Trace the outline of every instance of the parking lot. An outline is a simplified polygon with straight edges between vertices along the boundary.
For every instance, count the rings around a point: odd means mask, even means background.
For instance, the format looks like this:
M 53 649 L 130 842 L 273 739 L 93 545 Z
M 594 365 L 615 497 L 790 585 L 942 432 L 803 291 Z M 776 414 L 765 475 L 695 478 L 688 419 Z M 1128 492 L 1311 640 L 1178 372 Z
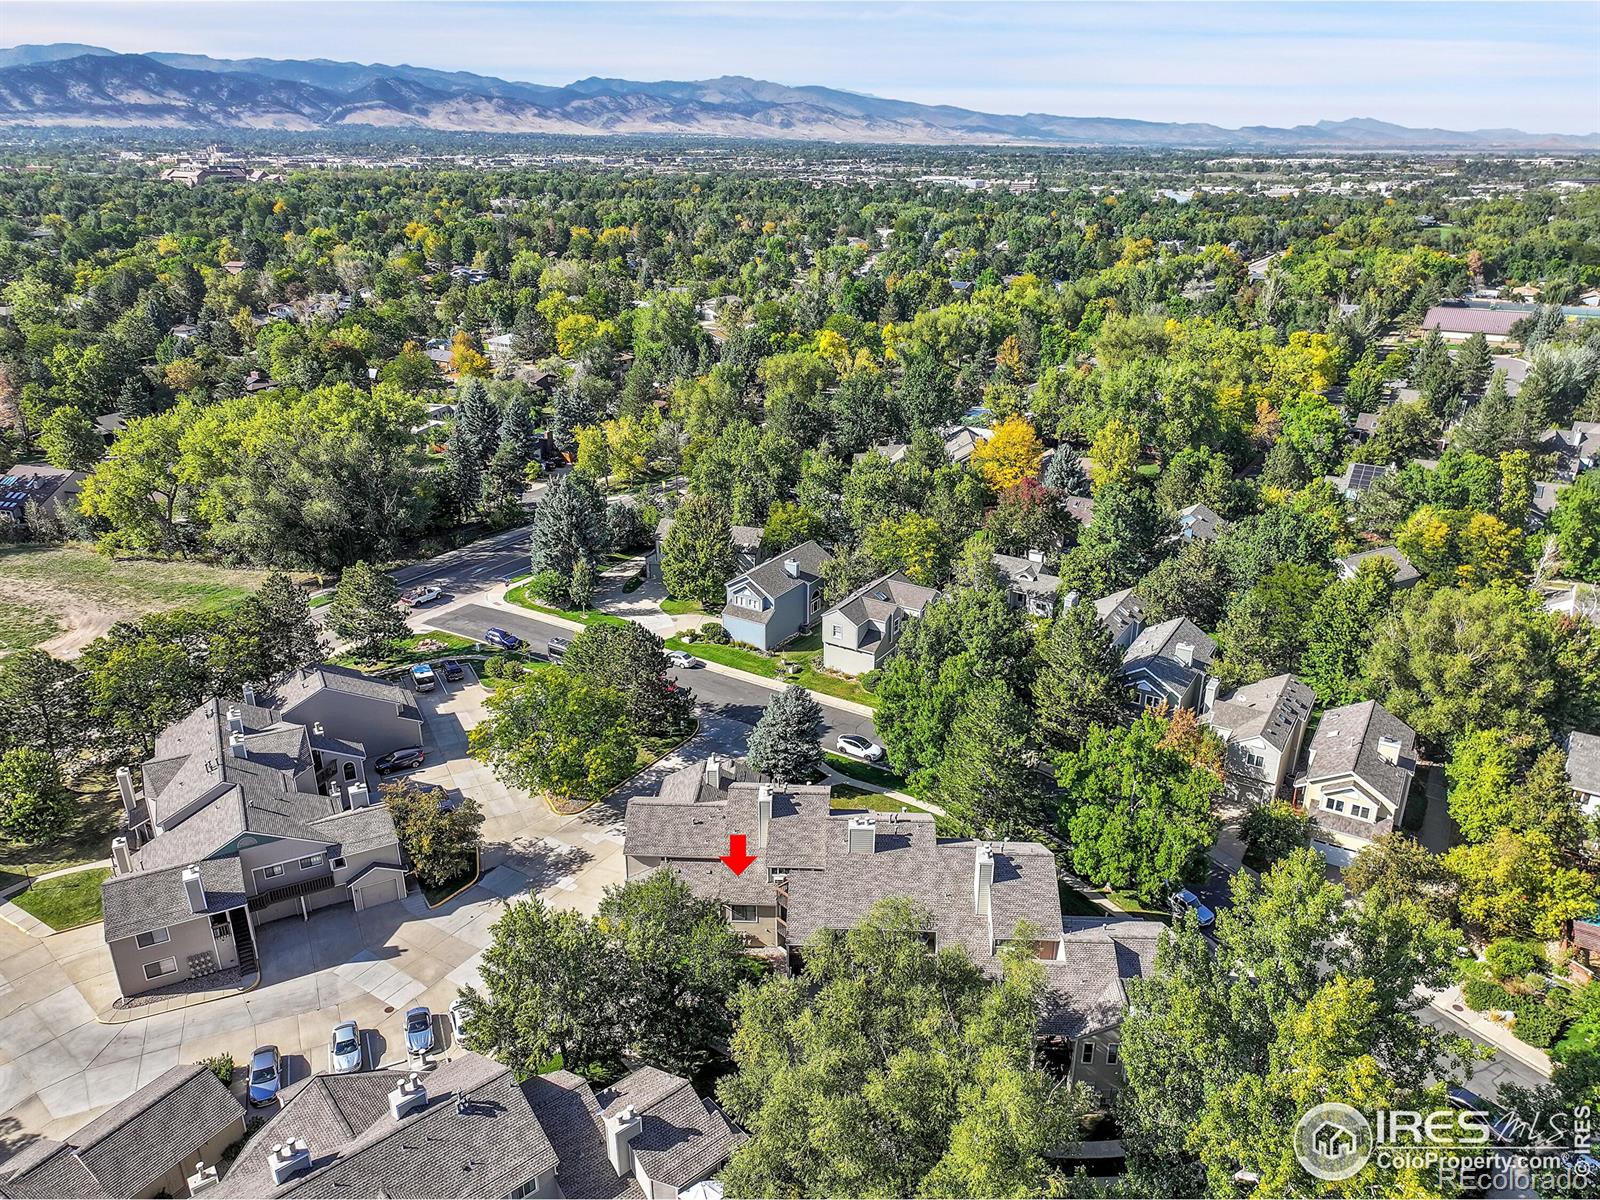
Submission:
M 506 787 L 467 755 L 467 731 L 481 718 L 486 691 L 468 671 L 468 679 L 416 696 L 425 716 L 426 764 L 403 777 L 415 777 L 477 800 L 485 812 L 481 879 L 435 910 L 415 888 L 403 901 L 359 912 L 344 904 L 259 927 L 262 981 L 251 991 L 118 1024 L 101 1024 L 95 1016 L 116 994 L 99 925 L 38 939 L 0 921 L 0 1153 L 23 1135 L 64 1135 L 176 1063 L 229 1054 L 242 1071 L 257 1046 L 277 1045 L 290 1082 L 327 1067 L 330 1031 L 337 1022 L 354 1019 L 361 1028 L 368 1066 L 404 1062 L 403 1010 L 419 1003 L 434 1011 L 437 1045 L 448 1055 L 452 1042 L 445 1013 L 462 985 L 474 981 L 479 957 L 506 902 L 534 892 L 554 904 L 593 912 L 606 886 L 623 880 L 622 797 L 579 816 L 557 816 L 540 800 Z M 650 787 L 664 765 L 636 784 Z

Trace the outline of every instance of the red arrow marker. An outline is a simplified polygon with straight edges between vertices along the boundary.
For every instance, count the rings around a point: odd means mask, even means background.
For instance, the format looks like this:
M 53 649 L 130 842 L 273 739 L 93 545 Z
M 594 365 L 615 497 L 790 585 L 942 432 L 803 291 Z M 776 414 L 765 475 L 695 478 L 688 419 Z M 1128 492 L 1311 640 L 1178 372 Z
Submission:
M 746 835 L 729 835 L 729 853 L 719 859 L 736 875 L 742 874 L 756 859 L 746 852 Z

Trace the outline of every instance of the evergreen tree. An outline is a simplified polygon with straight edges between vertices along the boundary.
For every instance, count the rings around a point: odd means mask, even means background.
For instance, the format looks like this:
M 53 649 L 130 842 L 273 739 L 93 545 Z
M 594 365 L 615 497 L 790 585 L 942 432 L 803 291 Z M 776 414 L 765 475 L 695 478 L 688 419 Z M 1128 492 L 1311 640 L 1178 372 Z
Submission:
M 273 571 L 241 609 L 240 620 L 259 640 L 262 658 L 267 667 L 263 682 L 319 661 L 326 655 L 326 649 L 312 615 L 306 591 L 289 576 L 281 571 Z
M 592 565 L 607 549 L 606 505 L 591 483 L 576 474 L 553 478 L 535 509 L 532 527 L 530 569 L 534 575 L 550 570 L 570 581 L 578 560 L 586 560 Z
M 951 727 L 936 793 L 939 802 L 948 814 L 979 837 L 1004 838 L 1027 834 L 1039 815 L 1042 789 L 1030 764 L 1032 736 L 1025 705 L 1000 680 L 988 680 L 974 689 Z
M 1462 345 L 1456 357 L 1456 367 L 1466 394 L 1477 395 L 1481 393 L 1489 379 L 1493 368 L 1492 356 L 1485 336 L 1481 333 L 1475 333 Z
M 576 429 L 594 424 L 598 418 L 598 413 L 581 388 L 574 382 L 561 387 L 556 393 L 551 422 L 551 435 L 556 449 L 566 455 L 575 455 L 577 447 Z
M 1452 434 L 1450 445 L 1454 449 L 1491 457 L 1497 455 L 1511 443 L 1511 407 L 1507 392 L 1505 370 L 1498 369 L 1493 372 L 1482 400 L 1470 408 Z
M 393 578 L 364 561 L 359 561 L 344 570 L 335 589 L 335 595 L 328 608 L 327 625 L 339 639 L 352 644 L 352 652 L 364 659 L 378 659 L 386 653 L 391 645 L 409 632 Z
M 1123 655 L 1090 602 L 1081 602 L 1060 612 L 1040 644 L 1040 663 L 1032 691 L 1037 729 L 1047 747 L 1057 750 L 1077 749 L 1092 726 L 1115 724 L 1124 707 L 1125 697 L 1119 675 Z
M 458 399 L 451 445 L 461 442 L 463 456 L 469 447 L 479 471 L 486 464 L 498 445 L 500 416 L 483 381 L 478 378 L 469 378 L 463 386 Z M 471 494 L 476 497 L 476 488 Z
M 495 453 L 507 452 L 516 456 L 525 464 L 534 458 L 537 448 L 537 436 L 527 404 L 517 395 L 507 396 L 498 431 Z
M 823 761 L 821 744 L 823 717 L 821 706 L 807 690 L 797 685 L 791 685 L 775 695 L 767 705 L 749 737 L 747 759 L 753 769 L 784 783 L 807 782 L 820 771 Z
M 484 471 L 475 444 L 470 437 L 462 436 L 459 426 L 446 447 L 445 475 L 451 499 L 459 520 L 463 522 L 470 522 L 476 514 L 483 492 Z
M 1076 454 L 1070 446 L 1064 443 L 1057 447 L 1044 473 L 1042 484 L 1058 497 L 1087 497 L 1090 493 L 1090 482 L 1080 463 Z

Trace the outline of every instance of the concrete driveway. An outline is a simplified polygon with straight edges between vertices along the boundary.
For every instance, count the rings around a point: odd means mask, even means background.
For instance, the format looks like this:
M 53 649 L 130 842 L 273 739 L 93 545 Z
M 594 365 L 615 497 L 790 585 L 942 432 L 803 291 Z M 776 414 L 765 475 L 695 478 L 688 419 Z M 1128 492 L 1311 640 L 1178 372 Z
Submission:
M 483 875 L 476 885 L 434 910 L 421 894 L 359 913 L 343 903 L 320 911 L 307 920 L 286 919 L 259 928 L 263 978 L 252 991 L 116 1025 L 102 1025 L 94 1017 L 117 993 L 99 925 L 37 939 L 0 920 L 0 1156 L 31 1135 L 62 1137 L 174 1064 L 228 1053 L 241 1068 L 258 1045 L 277 1045 L 291 1082 L 326 1066 L 329 1033 L 340 1020 L 358 1021 L 370 1066 L 404 1060 L 403 1009 L 420 1003 L 435 1011 L 437 1044 L 447 1051 L 452 1041 L 444 1015 L 461 986 L 475 980 L 480 955 L 506 902 L 533 892 L 555 905 L 593 912 L 606 886 L 623 879 L 622 797 L 579 816 L 557 816 L 543 802 L 505 787 L 466 755 L 467 731 L 481 718 L 485 688 L 470 679 L 417 697 L 426 718 L 427 764 L 414 775 L 472 797 L 485 809 Z M 696 743 L 723 749 L 729 733 L 714 722 Z

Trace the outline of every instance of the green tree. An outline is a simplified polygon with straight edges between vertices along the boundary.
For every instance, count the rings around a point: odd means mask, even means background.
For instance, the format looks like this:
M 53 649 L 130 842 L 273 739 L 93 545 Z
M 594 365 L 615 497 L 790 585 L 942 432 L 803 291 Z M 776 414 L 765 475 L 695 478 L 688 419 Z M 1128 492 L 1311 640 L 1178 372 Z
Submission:
M 667 870 L 606 889 L 594 922 L 615 951 L 616 987 L 622 994 L 619 1017 L 629 1036 L 629 1053 L 637 1059 L 668 1071 L 693 1074 L 722 1059 L 732 1030 L 735 996 L 756 974 L 756 964 L 726 921 L 724 906 L 714 899 L 696 897 L 679 877 Z
M 88 684 L 89 708 L 94 725 L 106 735 L 120 735 L 131 748 L 146 755 L 153 751 L 156 733 L 197 707 L 211 682 L 205 663 L 210 627 L 190 613 L 149 614 L 138 621 L 118 622 L 104 635 L 85 648 L 78 661 Z
M 1119 676 L 1123 655 L 1092 606 L 1085 602 L 1066 608 L 1056 617 L 1040 644 L 1038 670 L 1033 682 L 1032 695 L 1037 730 L 1046 747 L 1055 750 L 1078 749 L 1094 725 L 1112 726 L 1120 717 L 1126 700 Z
M 502 686 L 487 700 L 488 716 L 469 734 L 473 756 L 489 764 L 503 783 L 567 802 L 595 802 L 628 775 L 635 762 L 637 745 L 622 696 L 610 688 L 594 686 L 559 667 L 551 667 Z
M 1330 577 L 1327 571 L 1293 562 L 1281 562 L 1231 604 L 1227 616 L 1217 628 L 1216 637 L 1220 658 L 1213 671 L 1225 685 L 1238 686 L 1294 670 L 1302 657 L 1308 623 L 1317 610 Z
M 1295 850 L 1306 847 L 1310 839 L 1310 823 L 1308 817 L 1286 801 L 1276 800 L 1250 808 L 1241 826 L 1240 835 L 1246 846 L 1249 865 L 1259 869 L 1269 866 Z
M 479 966 L 480 986 L 465 988 L 467 1047 L 505 1063 L 523 1079 L 559 1066 L 585 1076 L 604 1078 L 615 1073 L 627 1043 L 620 1012 L 626 999 L 618 985 L 623 965 L 620 954 L 599 926 L 575 911 L 551 909 L 535 896 L 507 906 L 494 926 Z
M 44 751 L 24 747 L 11 749 L 0 755 L 0 831 L 12 840 L 30 847 L 61 837 L 68 832 L 77 814 L 75 803 L 61 784 L 56 759 Z
M 719 1086 L 719 1099 L 751 1137 L 735 1152 L 722 1177 L 729 1196 L 1061 1195 L 1065 1183 L 1043 1152 L 1072 1130 L 1091 1103 L 1083 1089 L 1053 1084 L 1034 1065 L 1033 1039 L 1044 985 L 1043 968 L 1020 953 L 1006 956 L 1003 980 L 991 984 L 959 948 L 930 951 L 919 933 L 930 917 L 901 899 L 882 902 L 851 931 L 823 931 L 807 942 L 801 977 L 772 976 L 741 997 L 731 1053 L 738 1069 Z
M 1063 753 L 1056 758 L 1056 778 L 1063 794 L 1058 826 L 1072 847 L 1072 868 L 1094 883 L 1156 903 L 1175 886 L 1198 881 L 1217 829 L 1212 807 L 1221 793 L 1221 778 L 1213 771 L 1192 764 L 1174 748 L 1163 744 L 1170 723 L 1148 711 L 1129 727 L 1093 727 L 1079 750 Z
M 342 572 L 328 608 L 327 624 L 336 637 L 352 645 L 352 652 L 363 659 L 375 660 L 384 656 L 398 640 L 406 636 L 409 631 L 393 578 L 365 562 L 357 562 Z
M 964 706 L 952 724 L 935 797 L 949 815 L 978 836 L 994 838 L 1016 837 L 1034 826 L 1042 804 L 1041 788 L 1031 765 L 1032 733 L 1025 707 L 1002 681 L 990 680 L 978 685 L 967 697 Z
M 552 478 L 535 509 L 531 534 L 531 570 L 534 575 L 550 570 L 570 581 L 579 559 L 589 562 L 591 568 L 608 547 L 605 503 L 591 483 L 575 474 Z
M 688 693 L 675 688 L 668 677 L 668 664 L 662 640 L 653 632 L 634 622 L 619 624 L 606 622 L 589 625 L 574 638 L 561 663 L 567 672 L 591 685 L 612 690 L 622 698 L 628 720 L 640 736 L 661 736 L 681 729 L 690 717 Z
M 823 537 L 827 532 L 827 523 L 824 518 L 798 503 L 780 502 L 770 508 L 761 541 L 763 554 L 774 556 L 806 541 Z
M 662 543 L 660 559 L 663 584 L 671 598 L 696 600 L 709 609 L 719 608 L 725 601 L 727 583 L 735 571 L 734 551 L 731 540 L 731 525 L 727 510 L 714 496 L 692 496 L 676 511 L 671 528 Z
M 89 698 L 85 676 L 77 664 L 57 659 L 40 649 L 21 649 L 0 660 L 0 750 L 29 747 L 68 760 L 89 749 L 95 735 L 89 715 Z
M 40 427 L 38 434 L 39 445 L 48 464 L 67 470 L 84 471 L 104 455 L 104 443 L 93 422 L 79 409 L 69 406 L 61 406 L 52 411 Z
M 781 782 L 792 783 L 809 781 L 821 770 L 823 760 L 821 744 L 823 717 L 821 706 L 806 688 L 791 684 L 770 700 L 749 737 L 747 758 L 752 768 Z
M 1403 832 L 1394 831 L 1382 835 L 1359 852 L 1343 874 L 1343 882 L 1352 895 L 1360 896 L 1370 891 L 1380 893 L 1389 899 L 1418 906 L 1435 918 L 1449 920 L 1455 912 L 1456 885 L 1453 876 L 1446 870 L 1440 857 Z
M 1504 827 L 1483 842 L 1455 846 L 1443 856 L 1444 866 L 1451 872 L 1459 888 L 1458 904 L 1463 919 L 1486 938 L 1511 937 L 1550 940 L 1559 936 L 1567 921 L 1594 914 L 1598 889 L 1592 872 L 1564 862 L 1548 835 L 1536 830 L 1520 833 Z
M 475 799 L 466 796 L 452 806 L 442 788 L 403 781 L 382 784 L 380 794 L 394 822 L 400 845 L 422 885 L 436 889 L 469 880 L 475 871 L 480 830 L 484 817 Z
M 197 416 L 197 409 L 186 401 L 163 413 L 129 421 L 117 439 L 117 455 L 100 461 L 81 487 L 80 506 L 86 515 L 104 520 L 109 530 L 99 540 L 106 549 L 173 550 L 182 546 L 177 522 L 199 483 L 179 475 L 179 438 Z
M 286 673 L 323 660 L 327 650 L 312 616 L 306 590 L 285 573 L 275 570 L 269 574 L 259 589 L 234 611 L 232 626 L 241 636 L 251 639 L 260 664 L 260 674 L 251 678 L 254 683 L 267 683 Z
M 1077 546 L 1063 559 L 1062 576 L 1066 583 L 1090 598 L 1136 583 L 1154 564 L 1159 544 L 1168 527 L 1148 493 L 1138 486 L 1112 482 L 1097 486 L 1094 501 L 1094 518 L 1080 535 Z
M 1561 492 L 1549 521 L 1549 527 L 1555 537 L 1563 561 L 1572 576 L 1593 583 L 1600 583 L 1600 471 L 1587 471 Z
M 1387 560 L 1375 559 L 1365 560 L 1352 579 L 1331 582 L 1307 617 L 1304 628 L 1304 648 L 1300 656 L 1299 677 L 1313 689 L 1321 706 L 1334 707 L 1367 699 L 1364 681 L 1364 665 L 1374 632 L 1389 612 L 1394 568 Z

